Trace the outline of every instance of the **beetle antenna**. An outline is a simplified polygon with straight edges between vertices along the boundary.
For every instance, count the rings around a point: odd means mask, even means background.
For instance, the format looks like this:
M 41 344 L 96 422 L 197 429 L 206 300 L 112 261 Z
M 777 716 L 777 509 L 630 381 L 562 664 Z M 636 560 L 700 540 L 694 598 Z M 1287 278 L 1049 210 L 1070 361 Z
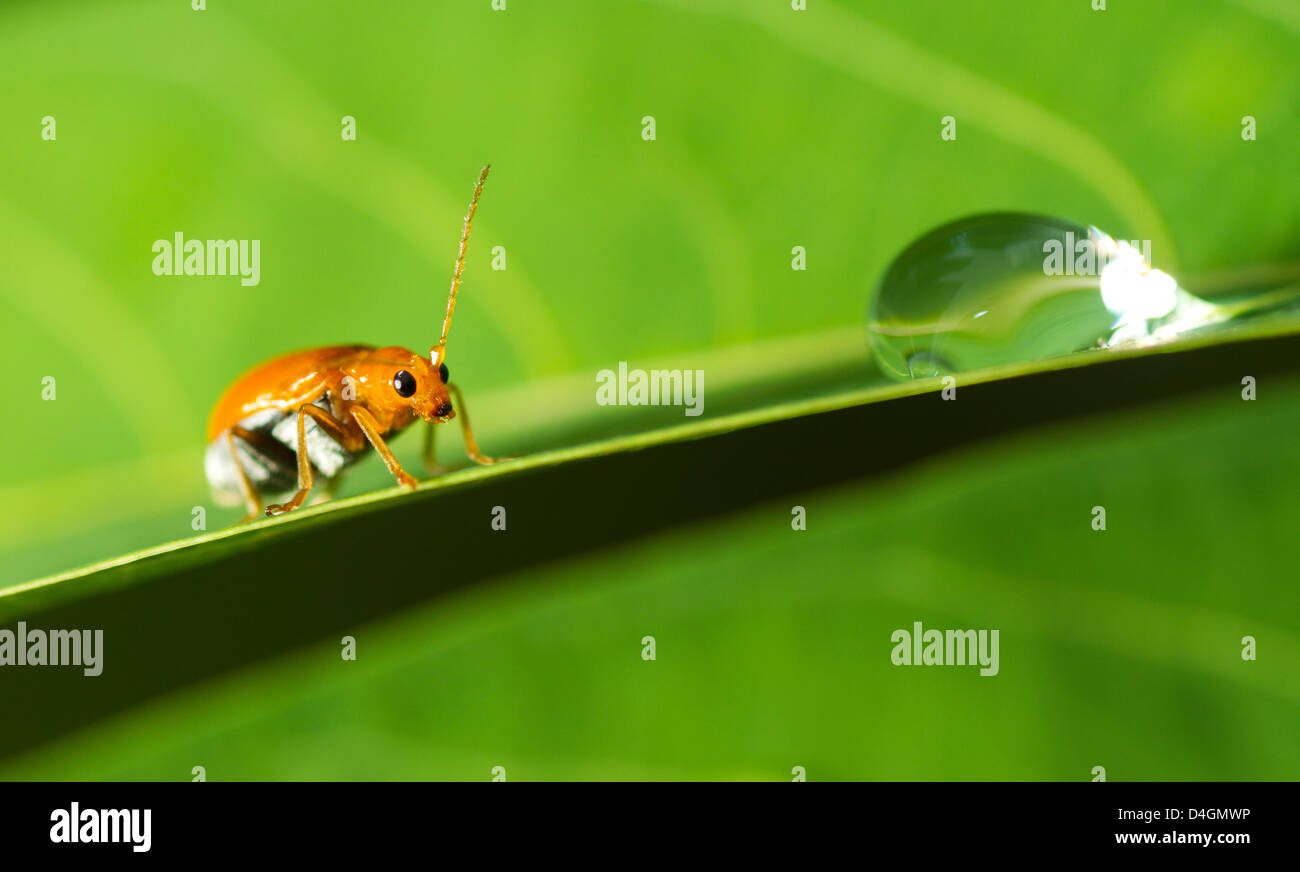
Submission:
M 439 358 L 445 344 L 455 305 L 456 296 L 461 282 L 468 239 L 470 235 L 472 223 L 490 166 L 485 164 L 476 184 L 464 223 L 457 257 L 451 282 L 448 301 L 440 338 L 437 346 Z

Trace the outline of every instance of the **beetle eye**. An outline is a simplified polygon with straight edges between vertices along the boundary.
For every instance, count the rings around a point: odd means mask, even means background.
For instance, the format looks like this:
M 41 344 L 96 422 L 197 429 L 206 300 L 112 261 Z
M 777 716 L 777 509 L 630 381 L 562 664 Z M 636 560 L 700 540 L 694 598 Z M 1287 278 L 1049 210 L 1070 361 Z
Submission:
M 439 365 L 441 366 L 439 370 L 441 379 L 444 384 L 449 383 L 449 370 L 445 363 Z
M 415 393 L 416 387 L 416 382 L 414 376 L 408 371 L 403 370 L 396 373 L 393 379 L 393 385 L 396 392 L 403 397 L 410 397 Z

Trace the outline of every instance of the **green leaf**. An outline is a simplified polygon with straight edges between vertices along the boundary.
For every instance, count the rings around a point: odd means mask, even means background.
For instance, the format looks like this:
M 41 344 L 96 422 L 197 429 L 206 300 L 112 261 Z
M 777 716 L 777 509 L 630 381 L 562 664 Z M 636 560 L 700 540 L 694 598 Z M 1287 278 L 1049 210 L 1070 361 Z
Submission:
M 914 384 L 882 390 L 896 398 L 850 405 L 848 398 L 679 428 L 467 473 L 406 496 L 379 494 L 1 596 L 0 614 L 36 627 L 103 627 L 106 669 L 94 680 L 69 670 L 5 670 L 5 694 L 47 702 L 4 727 L 5 756 L 154 700 L 102 728 L 9 760 L 6 777 L 172 778 L 204 764 L 213 778 L 484 777 L 493 764 L 524 777 L 781 777 L 797 764 L 831 777 L 1083 778 L 1099 762 L 1117 778 L 1268 777 L 1278 762 L 1252 750 L 1285 734 L 1300 706 L 1300 684 L 1287 665 L 1300 652 L 1295 595 L 1275 566 L 1296 512 L 1287 496 L 1300 474 L 1286 447 L 1300 413 L 1299 338 L 1282 336 L 1161 354 L 1083 354 L 1097 363 L 962 384 L 953 403 Z M 887 639 L 919 619 L 928 626 L 999 628 L 1003 642 L 1000 675 L 892 666 Z M 1171 698 L 1202 711 L 1215 730 L 1189 729 Z M 1263 400 L 1242 401 L 1239 372 L 1267 386 Z M 1243 636 L 1255 636 L 1269 657 L 1243 662 L 1239 653 Z M 981 755 L 930 753 L 960 746 L 961 731 L 988 752 Z M 791 530 L 791 505 L 806 507 L 809 530 Z M 491 508 L 507 506 L 507 530 L 490 529 Z M 1090 528 L 1096 505 L 1109 509 L 1108 530 Z M 340 658 L 343 636 L 356 638 L 358 661 Z M 655 636 L 658 659 L 640 660 L 643 637 Z M 258 667 L 213 685 L 208 679 L 257 663 Z M 313 724 L 315 742 L 299 743 L 302 724 Z M 1231 711 L 1259 714 L 1223 725 Z

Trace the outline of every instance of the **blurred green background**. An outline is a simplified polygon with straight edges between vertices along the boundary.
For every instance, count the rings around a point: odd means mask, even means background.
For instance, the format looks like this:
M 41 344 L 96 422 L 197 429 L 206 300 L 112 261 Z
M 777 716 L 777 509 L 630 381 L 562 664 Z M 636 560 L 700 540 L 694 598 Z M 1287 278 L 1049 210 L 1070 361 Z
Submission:
M 1189 282 L 1238 266 L 1294 260 L 1300 241 L 1300 13 L 1286 0 L 1114 3 L 1096 13 L 1085 0 L 809 4 L 801 13 L 784 1 L 599 2 L 445 3 L 218 2 L 198 13 L 182 2 L 17 2 L 0 7 L 0 91 L 8 123 L 0 133 L 0 310 L 13 397 L 0 480 L 0 584 L 15 583 L 192 534 L 192 506 L 207 506 L 209 530 L 239 516 L 211 506 L 201 469 L 205 419 L 219 393 L 242 369 L 283 350 L 348 341 L 427 348 L 436 334 L 465 202 L 480 165 L 492 163 L 450 340 L 449 365 L 466 392 L 485 451 L 562 447 L 578 439 L 681 422 L 680 410 L 598 410 L 590 401 L 594 371 L 619 363 L 709 369 L 710 414 L 873 383 L 862 322 L 868 294 L 891 257 L 926 229 L 963 214 L 1017 208 L 1096 224 L 1119 238 L 1152 240 L 1155 264 Z M 228 752 L 227 777 L 477 777 L 507 751 L 532 762 L 535 777 L 781 777 L 795 748 L 841 777 L 1084 777 L 1100 752 L 1068 741 L 1097 730 L 1117 749 L 1140 719 L 1152 753 L 1127 767 L 1147 777 L 1294 777 L 1297 755 L 1281 737 L 1298 722 L 1295 677 L 1269 671 L 1219 693 L 1203 686 L 1203 664 L 1176 659 L 1128 685 L 1131 649 L 1044 630 L 1084 598 L 1099 622 L 1174 609 L 1207 646 L 1239 635 L 1230 598 L 1189 601 L 1187 575 L 1204 564 L 1134 570 L 1152 540 L 1117 543 L 1124 578 L 1158 587 L 1111 592 L 1102 568 L 1082 571 L 1072 527 L 987 480 L 987 464 L 947 474 L 940 458 L 901 481 L 852 485 L 799 547 L 812 582 L 805 599 L 798 578 L 755 575 L 769 541 L 757 516 L 719 520 L 719 531 L 658 538 L 435 604 L 386 628 L 383 652 L 343 679 L 318 664 L 273 663 L 225 691 L 248 703 L 221 722 L 191 698 L 77 740 L 112 752 L 88 769 L 84 743 L 36 760 L 27 776 L 187 777 L 189 758 Z M 1000 677 L 995 701 L 957 672 L 916 681 L 854 670 L 898 616 L 870 616 L 895 595 L 967 627 L 1015 619 L 977 608 L 984 585 L 1021 605 L 1040 673 Z M 152 243 L 180 231 L 188 238 L 261 239 L 261 285 L 243 288 L 236 277 L 154 277 Z M 1064 434 L 989 448 L 1001 482 L 1055 474 L 1058 493 L 1117 474 L 1103 458 L 1071 461 Z M 603 647 L 602 634 L 639 635 L 644 614 L 693 638 L 691 665 L 656 663 L 662 684 L 634 687 Z M 948 526 L 977 513 L 1005 516 L 1006 550 L 978 556 L 902 534 L 936 514 Z M 1183 511 L 1217 517 L 1231 505 L 1244 529 L 1295 517 L 1281 494 L 1300 474 L 1279 460 L 1269 512 L 1243 495 L 1185 492 Z M 975 736 L 938 732 L 915 742 L 923 717 L 884 727 L 899 699 L 935 714 L 989 706 L 1002 713 Z M 1217 412 L 1187 407 L 1188 451 L 1172 467 L 1236 485 L 1207 428 Z M 1295 654 L 1295 595 L 1280 586 L 1239 610 L 1278 622 Z M 1169 417 L 1131 421 L 1139 442 L 1129 472 L 1150 469 Z M 1111 692 L 1139 708 L 1066 718 L 1065 700 Z M 857 587 L 894 567 L 935 585 L 911 594 Z M 345 496 L 392 483 L 373 456 L 343 486 Z M 1175 544 L 1232 539 L 1231 528 L 1192 525 Z M 730 733 L 719 725 L 743 725 L 742 755 L 719 759 Z M 1173 475 L 1153 499 L 1153 513 L 1179 494 Z M 1026 590 L 1056 582 L 1078 587 L 1036 600 Z M 420 437 L 398 439 L 398 455 L 414 464 Z M 819 462 L 794 449 L 763 466 Z M 829 634 L 806 616 L 824 613 L 845 624 Z M 847 546 L 890 517 L 869 549 Z M 789 268 L 793 245 L 808 249 L 807 271 Z M 342 116 L 357 118 L 357 142 L 340 139 Z M 40 401 L 43 377 L 57 378 L 58 401 Z M 1241 140 L 1242 116 L 1257 118 L 1258 141 Z M 940 140 L 944 115 L 957 118 L 957 141 Z M 1274 407 L 1269 426 L 1287 426 L 1293 407 Z M 56 117 L 57 141 L 40 138 L 45 115 Z M 496 245 L 507 249 L 508 269 L 490 269 Z M 641 139 L 644 115 L 656 118 L 656 141 Z M 1014 542 L 1041 544 L 1017 564 Z M 1218 582 L 1238 571 L 1225 556 Z

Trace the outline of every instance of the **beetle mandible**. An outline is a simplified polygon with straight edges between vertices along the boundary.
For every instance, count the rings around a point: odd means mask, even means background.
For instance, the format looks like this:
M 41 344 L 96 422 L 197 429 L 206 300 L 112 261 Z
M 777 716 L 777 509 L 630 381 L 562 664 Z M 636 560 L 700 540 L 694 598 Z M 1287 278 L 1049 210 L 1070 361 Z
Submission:
M 489 165 L 481 170 L 464 223 L 440 337 L 427 358 L 401 347 L 335 346 L 298 351 L 270 359 L 237 378 L 218 399 L 208 423 L 205 473 L 218 505 L 247 504 L 250 519 L 262 513 L 262 494 L 285 495 L 297 488 L 286 501 L 265 506 L 266 515 L 283 514 L 302 506 L 318 474 L 331 490 L 340 473 L 373 446 L 401 486 L 414 489 L 417 480 L 404 471 L 384 440 L 422 418 L 431 425 L 449 421 L 459 414 L 467 455 L 476 463 L 487 465 L 498 461 L 479 452 L 460 389 L 450 381 L 445 359 L 447 336 L 464 267 L 466 247 Z M 426 465 L 433 466 L 434 428 L 427 429 L 424 451 Z

